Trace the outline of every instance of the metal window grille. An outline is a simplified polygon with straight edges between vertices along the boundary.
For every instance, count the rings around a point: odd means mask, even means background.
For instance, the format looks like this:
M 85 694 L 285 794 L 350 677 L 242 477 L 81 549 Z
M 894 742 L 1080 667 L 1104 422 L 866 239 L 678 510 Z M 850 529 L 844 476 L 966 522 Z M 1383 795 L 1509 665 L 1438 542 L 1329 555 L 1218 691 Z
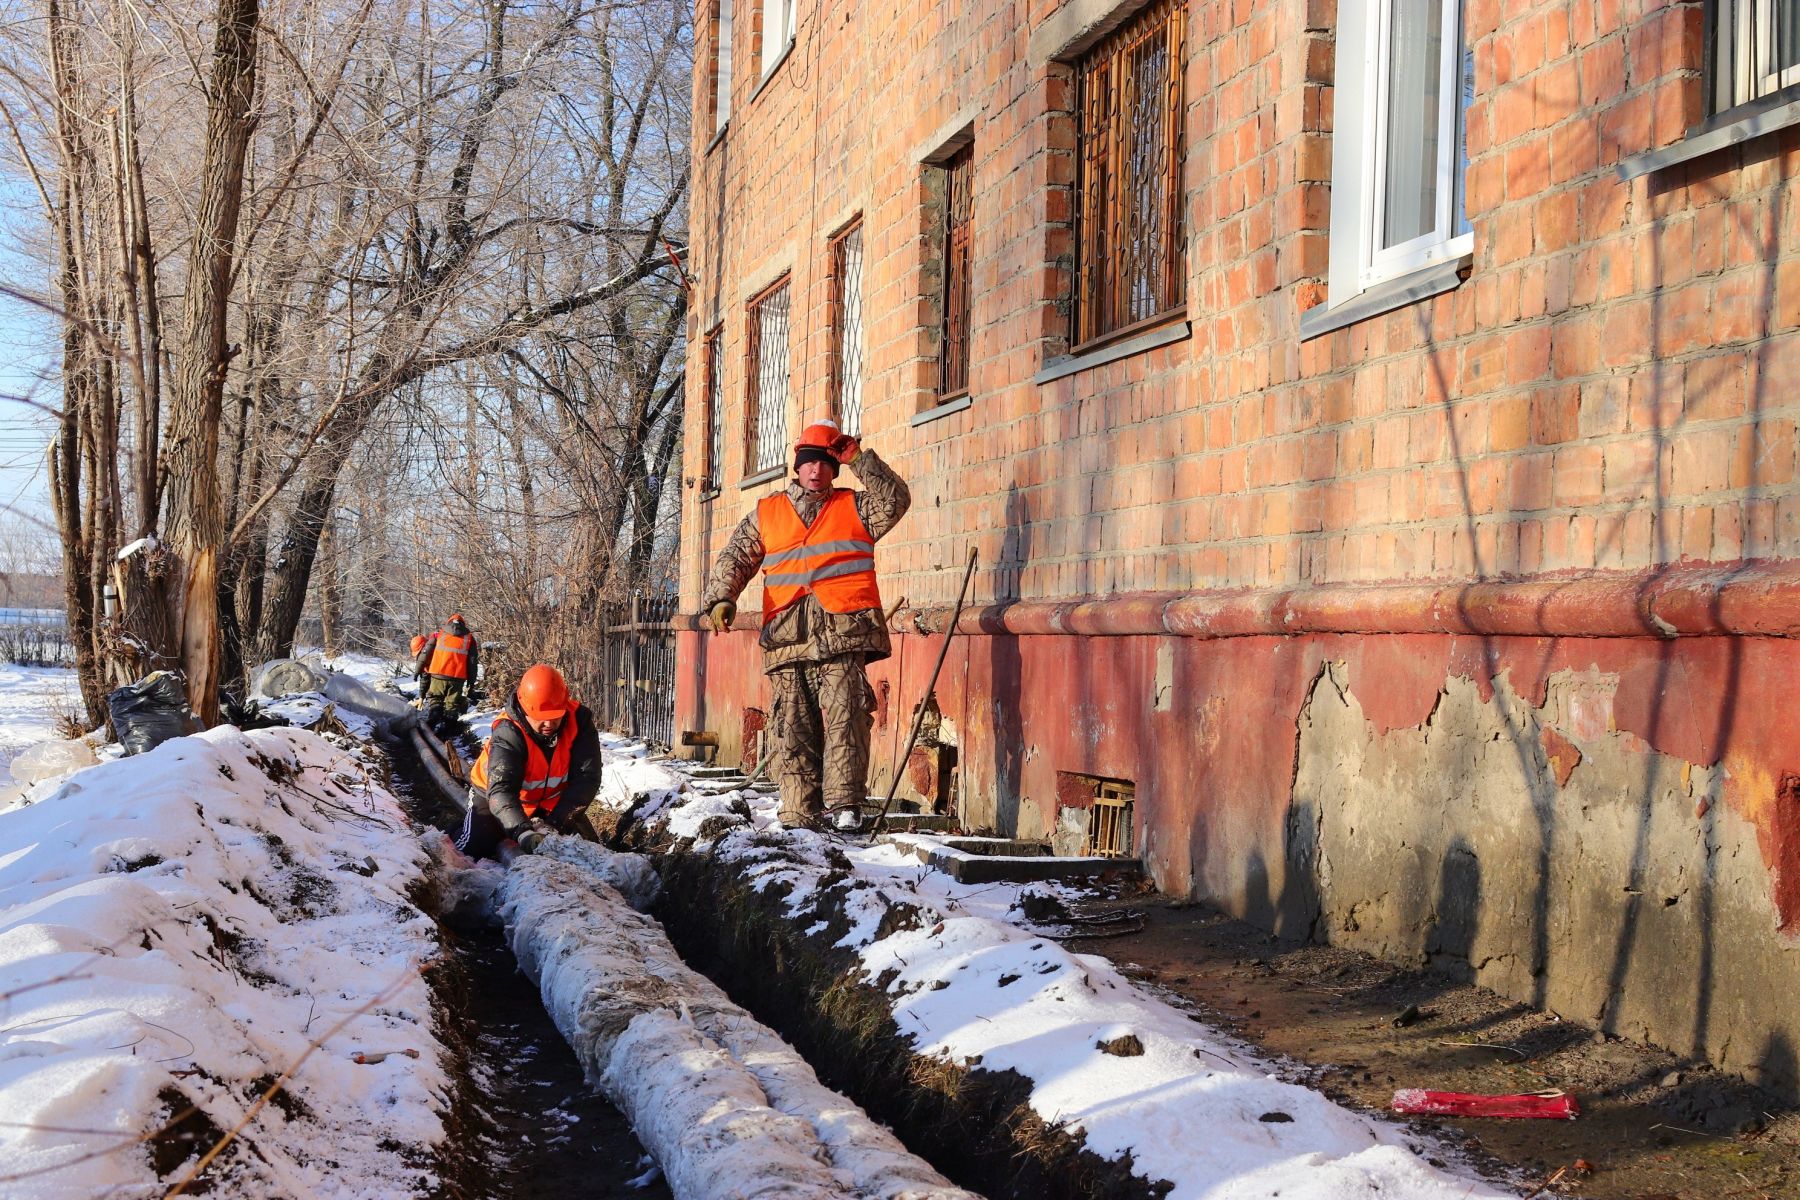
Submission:
M 967 391 L 969 386 L 971 303 L 971 247 L 973 204 L 973 145 L 960 149 L 945 165 L 945 255 L 942 339 L 940 353 L 940 396 L 950 397 Z
M 784 458 L 789 387 L 789 337 L 790 281 L 786 277 L 751 301 L 748 316 L 748 394 L 745 438 L 746 454 L 745 473 L 749 475 L 780 467 Z
M 1179 0 L 1157 0 L 1089 51 L 1077 70 L 1078 170 L 1076 340 L 1082 344 L 1165 314 L 1181 305 L 1185 280 L 1185 245 L 1181 190 L 1184 4 Z
M 722 329 L 714 329 L 705 339 L 706 396 L 705 401 L 705 457 L 702 474 L 701 489 L 703 493 L 716 493 L 721 486 L 724 466 L 722 367 Z
M 1133 853 L 1133 814 L 1135 798 L 1135 785 L 1126 782 L 1103 780 L 1096 783 L 1089 823 L 1089 855 L 1099 857 L 1130 857 Z
M 833 386 L 832 408 L 840 427 L 848 434 L 860 434 L 863 402 L 864 339 L 862 293 L 863 238 L 861 222 L 860 221 L 834 239 L 831 246 Z
M 1710 75 L 1709 106 L 1714 114 L 1754 102 L 1800 84 L 1800 0 L 1719 0 L 1711 6 L 1706 27 L 1708 47 L 1707 58 Z

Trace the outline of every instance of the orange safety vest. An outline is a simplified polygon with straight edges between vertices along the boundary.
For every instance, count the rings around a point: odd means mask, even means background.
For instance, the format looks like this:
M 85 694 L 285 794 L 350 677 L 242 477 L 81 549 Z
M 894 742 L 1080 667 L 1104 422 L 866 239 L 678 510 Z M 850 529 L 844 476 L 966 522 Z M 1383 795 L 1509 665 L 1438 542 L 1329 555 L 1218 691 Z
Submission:
M 441 630 L 436 633 L 436 645 L 427 670 L 427 674 L 466 680 L 469 676 L 469 652 L 473 642 L 472 636 L 457 637 Z
M 803 523 L 789 496 L 783 492 L 763 499 L 758 506 L 759 529 L 765 550 L 763 565 L 763 617 L 765 622 L 812 591 L 828 612 L 845 613 L 881 607 L 874 562 L 874 541 L 857 512 L 854 490 L 840 489 L 831 493 L 810 528 Z
M 569 777 L 569 764 L 574 741 L 578 706 L 571 706 L 551 754 L 547 757 L 533 734 L 506 713 L 496 717 L 492 728 L 496 730 L 505 722 L 511 721 L 524 733 L 527 761 L 519 792 L 522 807 L 527 816 L 534 816 L 538 811 L 551 812 L 557 807 Z M 488 762 L 492 739 L 491 734 L 469 776 L 473 788 L 485 793 L 488 787 Z

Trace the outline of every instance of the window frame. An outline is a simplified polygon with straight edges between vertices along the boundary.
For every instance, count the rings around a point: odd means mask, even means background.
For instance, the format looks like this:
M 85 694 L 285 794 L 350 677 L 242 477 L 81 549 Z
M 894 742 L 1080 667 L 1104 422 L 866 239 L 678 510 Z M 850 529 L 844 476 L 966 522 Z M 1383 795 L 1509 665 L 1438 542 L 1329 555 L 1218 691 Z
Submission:
M 939 312 L 940 321 L 936 403 L 940 404 L 970 394 L 973 293 L 972 289 L 974 192 L 974 144 L 972 139 L 949 155 L 940 166 L 944 182 L 942 240 L 943 262 Z M 962 186 L 958 191 L 959 170 Z
M 1185 120 L 1186 6 L 1183 0 L 1151 0 L 1081 53 L 1073 63 L 1075 102 L 1074 283 L 1069 344 L 1074 354 L 1186 315 L 1187 304 L 1187 239 L 1184 176 L 1186 153 Z M 1163 76 L 1157 172 L 1164 186 L 1154 200 L 1160 220 L 1148 266 L 1129 279 L 1117 232 L 1138 210 L 1130 209 L 1131 189 L 1125 187 L 1137 140 L 1127 135 L 1139 128 L 1125 99 L 1135 80 L 1128 69 L 1132 52 L 1161 36 L 1167 56 L 1167 73 Z M 1137 312 L 1136 292 L 1147 286 L 1153 312 Z M 1103 73 L 1107 87 L 1098 91 Z
M 1472 259 L 1475 232 L 1462 209 L 1467 183 L 1466 126 L 1470 57 L 1463 0 L 1433 0 L 1443 7 L 1447 27 L 1455 36 L 1444 36 L 1439 58 L 1440 129 L 1449 128 L 1451 136 L 1438 138 L 1436 216 L 1432 230 L 1393 247 L 1378 247 L 1388 179 L 1388 136 L 1389 26 L 1394 0 L 1340 0 L 1334 85 L 1331 199 L 1325 311 L 1339 308 L 1367 293 L 1391 289 L 1400 304 L 1419 299 L 1406 288 L 1407 282 Z
M 744 478 L 755 479 L 779 470 L 784 463 L 787 428 L 787 409 L 792 396 L 792 273 L 785 272 L 746 301 L 746 393 Z M 762 436 L 771 432 L 771 426 L 763 420 L 768 398 L 763 394 L 764 306 L 774 302 L 779 295 L 784 308 L 783 335 L 786 351 L 784 364 L 779 377 L 783 384 L 779 405 L 773 410 L 778 417 L 769 444 L 774 453 L 765 452 Z
M 711 60 L 709 95 L 713 127 L 711 136 L 716 139 L 727 127 L 731 114 L 733 8 L 734 0 L 713 0 L 710 6 Z
M 798 0 L 760 0 L 759 78 L 766 81 L 780 65 L 796 41 Z M 779 47 L 776 39 L 771 37 L 770 18 L 772 12 L 780 15 Z
M 862 283 L 866 249 L 863 220 L 859 214 L 838 231 L 829 241 L 830 322 L 829 410 L 845 433 L 858 436 L 862 428 L 866 378 L 866 330 Z M 855 401 L 851 411 L 846 412 L 847 368 L 851 363 L 855 374 Z M 855 342 L 852 354 L 846 355 L 846 333 L 854 319 Z M 853 238 L 855 249 L 854 269 L 850 268 L 848 255 Z
M 1706 11 L 1706 57 L 1708 117 L 1717 117 L 1739 109 L 1763 104 L 1800 84 L 1800 62 L 1783 67 L 1775 60 L 1780 29 L 1777 19 L 1779 0 L 1713 0 Z M 1747 42 L 1750 52 L 1742 52 Z
M 723 358 L 723 323 L 714 326 L 705 336 L 703 346 L 705 377 L 705 426 L 702 445 L 703 467 L 700 478 L 700 495 L 702 500 L 710 500 L 721 493 L 724 469 Z

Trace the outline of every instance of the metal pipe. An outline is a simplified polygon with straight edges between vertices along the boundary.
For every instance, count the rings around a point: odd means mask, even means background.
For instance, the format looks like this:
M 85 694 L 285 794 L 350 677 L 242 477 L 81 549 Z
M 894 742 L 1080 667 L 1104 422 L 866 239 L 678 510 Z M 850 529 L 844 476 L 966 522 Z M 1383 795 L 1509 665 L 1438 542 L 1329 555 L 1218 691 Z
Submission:
M 893 765 L 890 781 L 881 811 L 871 829 L 871 840 L 880 833 L 897 790 L 903 764 L 908 760 L 921 728 L 928 701 L 932 696 L 951 642 L 954 637 L 978 557 L 978 548 L 971 548 L 964 580 L 944 638 L 926 688 L 916 709 L 913 723 L 904 747 Z

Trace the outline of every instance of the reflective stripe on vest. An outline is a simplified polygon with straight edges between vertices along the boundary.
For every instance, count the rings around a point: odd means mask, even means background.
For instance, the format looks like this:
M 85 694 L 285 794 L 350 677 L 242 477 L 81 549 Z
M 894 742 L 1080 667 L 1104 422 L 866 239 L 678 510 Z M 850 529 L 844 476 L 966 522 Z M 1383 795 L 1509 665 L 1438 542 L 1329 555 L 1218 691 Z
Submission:
M 763 566 L 763 614 L 765 622 L 812 591 L 827 612 L 848 613 L 881 606 L 874 561 L 874 541 L 858 514 L 853 490 L 833 490 L 810 527 L 802 522 L 789 496 L 784 493 L 764 498 L 758 505 L 758 524 L 765 551 Z
M 525 745 L 527 758 L 519 789 L 520 802 L 527 816 L 534 816 L 538 811 L 551 812 L 556 809 L 569 778 L 569 765 L 580 706 L 572 705 L 558 733 L 558 739 L 550 755 L 546 756 L 533 734 L 508 714 L 496 717 L 492 728 L 497 731 L 503 723 L 510 722 L 520 729 Z M 472 787 L 485 793 L 489 783 L 488 763 L 492 742 L 491 733 L 469 777 Z
M 466 680 L 469 675 L 468 659 L 473 636 L 457 637 L 440 630 L 436 635 L 436 644 L 427 670 L 428 674 Z

